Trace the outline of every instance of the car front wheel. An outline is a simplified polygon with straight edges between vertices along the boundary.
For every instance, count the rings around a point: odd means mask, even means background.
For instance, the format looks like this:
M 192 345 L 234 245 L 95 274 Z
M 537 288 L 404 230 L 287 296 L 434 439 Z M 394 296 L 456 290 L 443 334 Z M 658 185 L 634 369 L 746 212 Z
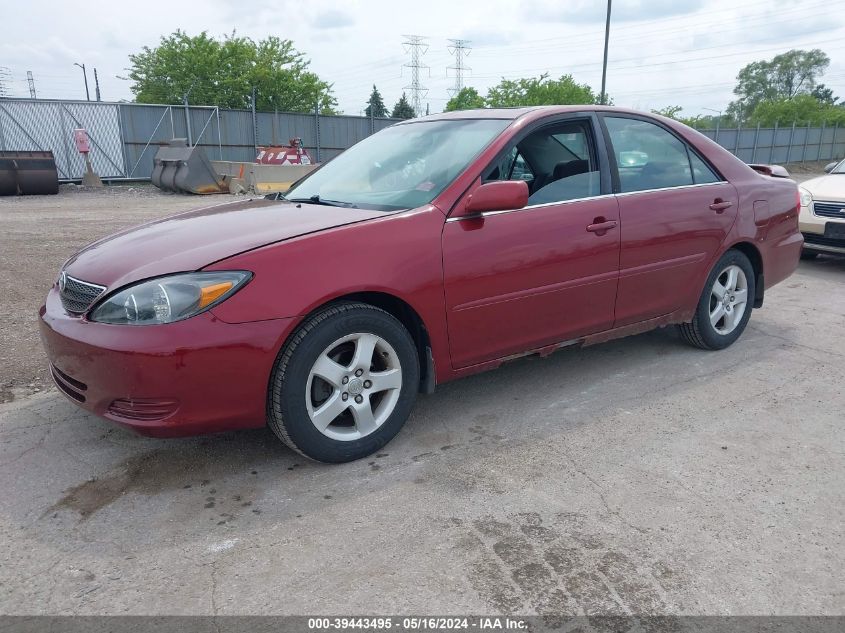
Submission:
M 683 337 L 689 344 L 703 349 L 714 350 L 724 349 L 734 343 L 743 332 L 750 318 L 756 290 L 754 271 L 748 258 L 741 252 L 729 249 L 719 260 L 709 275 L 691 323 L 680 324 L 680 331 Z
M 268 409 L 268 425 L 286 445 L 307 457 L 321 462 L 338 463 L 362 458 L 379 450 L 398 433 L 409 415 L 419 386 L 419 363 L 415 344 L 405 327 L 389 313 L 370 305 L 358 303 L 338 303 L 309 318 L 288 342 L 276 362 L 270 383 Z

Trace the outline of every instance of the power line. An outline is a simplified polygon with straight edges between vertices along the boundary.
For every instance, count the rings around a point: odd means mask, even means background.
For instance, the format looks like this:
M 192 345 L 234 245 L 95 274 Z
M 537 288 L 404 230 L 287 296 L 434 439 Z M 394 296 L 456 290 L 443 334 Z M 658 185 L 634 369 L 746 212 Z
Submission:
M 449 39 L 452 45 L 448 47 L 449 52 L 455 56 L 455 65 L 447 68 L 447 74 L 449 69 L 455 71 L 455 82 L 454 87 L 448 90 L 451 96 L 457 95 L 464 88 L 464 72 L 472 70 L 464 64 L 464 58 L 469 55 L 471 48 L 469 45 L 470 40 L 462 39 Z
M 429 90 L 421 84 L 420 77 L 420 70 L 425 69 L 429 69 L 429 67 L 421 62 L 421 57 L 428 51 L 428 44 L 425 43 L 426 37 L 417 35 L 404 35 L 405 39 L 403 45 L 411 57 L 410 63 L 404 64 L 404 67 L 410 67 L 412 72 L 411 84 L 403 88 L 411 90 L 411 104 L 414 110 L 416 116 L 422 116 L 423 112 L 422 107 L 422 100 Z

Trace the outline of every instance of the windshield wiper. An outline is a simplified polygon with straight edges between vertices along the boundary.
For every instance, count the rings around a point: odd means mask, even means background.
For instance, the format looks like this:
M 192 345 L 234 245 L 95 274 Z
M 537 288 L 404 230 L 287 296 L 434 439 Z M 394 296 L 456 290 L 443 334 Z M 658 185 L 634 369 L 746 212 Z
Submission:
M 348 208 L 359 208 L 354 203 L 348 202 L 325 199 L 323 199 L 318 195 L 316 194 L 308 198 L 285 198 L 287 201 L 295 203 L 304 203 L 317 204 L 326 206 L 330 206 Z

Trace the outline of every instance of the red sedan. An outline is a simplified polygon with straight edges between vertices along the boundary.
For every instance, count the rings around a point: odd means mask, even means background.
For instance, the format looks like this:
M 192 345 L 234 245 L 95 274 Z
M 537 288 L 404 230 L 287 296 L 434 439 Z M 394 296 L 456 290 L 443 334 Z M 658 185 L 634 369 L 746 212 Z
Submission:
M 616 108 L 572 106 L 456 112 L 402 122 L 365 139 L 299 182 L 281 199 L 221 204 L 143 225 L 98 241 L 67 260 L 40 313 L 43 340 L 58 389 L 85 409 L 150 436 L 173 436 L 268 426 L 291 448 L 322 462 L 340 462 L 361 458 L 383 447 L 402 427 L 419 392 L 532 352 L 544 355 L 569 344 L 591 344 L 675 323 L 690 344 L 714 351 L 736 342 L 767 289 L 795 271 L 802 247 L 797 186 L 791 180 L 758 173 L 707 138 L 675 121 Z

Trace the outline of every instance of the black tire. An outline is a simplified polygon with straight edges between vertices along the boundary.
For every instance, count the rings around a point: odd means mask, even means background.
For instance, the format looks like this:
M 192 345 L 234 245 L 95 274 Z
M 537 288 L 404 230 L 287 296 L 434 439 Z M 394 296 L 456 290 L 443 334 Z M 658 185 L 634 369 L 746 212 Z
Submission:
M 803 249 L 801 252 L 800 257 L 801 260 L 811 260 L 815 259 L 819 256 L 818 252 Z
M 284 346 L 277 359 L 270 379 L 268 399 L 268 426 L 290 448 L 313 460 L 328 463 L 341 463 L 363 458 L 381 449 L 395 436 L 405 423 L 413 406 L 419 386 L 420 373 L 417 349 L 406 328 L 391 314 L 368 304 L 345 302 L 331 305 L 308 319 Z M 307 386 L 312 367 L 320 354 L 335 341 L 355 333 L 375 334 L 385 340 L 396 351 L 402 374 L 402 383 L 394 409 L 383 423 L 369 435 L 353 440 L 340 440 L 329 437 L 316 428 L 308 414 L 305 397 L 310 397 Z
M 679 328 L 682 338 L 690 345 L 707 350 L 718 350 L 726 348 L 734 343 L 742 334 L 750 318 L 753 306 L 756 289 L 756 279 L 753 268 L 748 258 L 742 253 L 736 250 L 728 250 L 718 261 L 709 274 L 700 298 L 692 322 L 681 324 Z M 745 275 L 747 283 L 747 301 L 745 311 L 742 318 L 733 331 L 727 334 L 720 333 L 710 322 L 711 294 L 716 279 L 725 269 L 732 265 L 740 267 Z

